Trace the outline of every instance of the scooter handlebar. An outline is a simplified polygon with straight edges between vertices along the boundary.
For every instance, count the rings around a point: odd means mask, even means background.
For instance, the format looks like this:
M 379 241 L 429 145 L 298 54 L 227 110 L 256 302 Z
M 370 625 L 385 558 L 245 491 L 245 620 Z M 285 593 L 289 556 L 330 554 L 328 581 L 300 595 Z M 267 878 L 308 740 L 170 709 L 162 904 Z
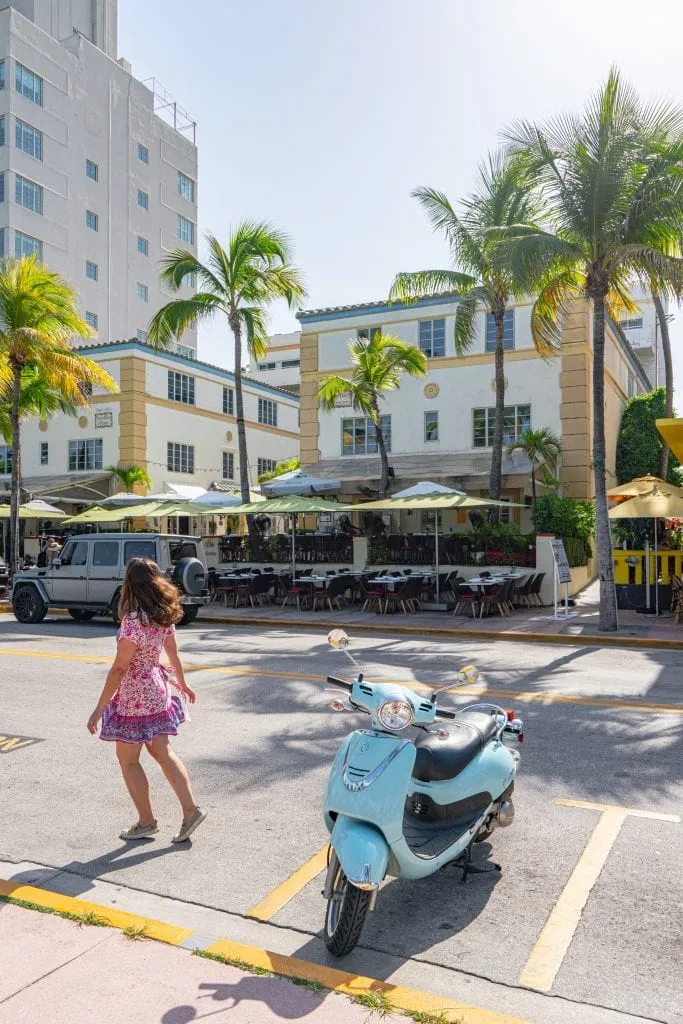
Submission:
M 437 708 L 435 712 L 436 717 L 448 719 L 456 719 L 456 713 L 443 710 Z
M 350 692 L 352 691 L 352 684 L 345 681 L 332 676 L 327 676 L 327 682 L 334 685 L 342 688 Z

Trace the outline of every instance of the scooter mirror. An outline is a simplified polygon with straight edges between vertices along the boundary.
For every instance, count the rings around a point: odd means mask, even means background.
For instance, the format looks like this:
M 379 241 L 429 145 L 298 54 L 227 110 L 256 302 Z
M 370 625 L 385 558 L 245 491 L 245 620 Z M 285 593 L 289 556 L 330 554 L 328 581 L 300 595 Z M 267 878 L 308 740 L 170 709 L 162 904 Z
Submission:
M 336 649 L 344 650 L 349 646 L 350 642 L 348 634 L 342 629 L 335 629 L 330 631 L 327 638 L 330 645 Z

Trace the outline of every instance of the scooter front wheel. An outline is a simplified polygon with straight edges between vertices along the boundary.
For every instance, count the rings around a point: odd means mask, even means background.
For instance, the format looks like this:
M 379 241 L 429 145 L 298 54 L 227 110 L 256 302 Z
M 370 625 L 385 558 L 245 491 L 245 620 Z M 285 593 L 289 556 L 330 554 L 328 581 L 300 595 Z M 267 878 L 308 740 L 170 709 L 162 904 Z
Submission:
M 331 895 L 328 900 L 324 932 L 324 941 L 329 951 L 336 956 L 344 956 L 351 952 L 358 943 L 370 905 L 371 893 L 354 886 L 348 879 L 340 866 L 338 866 Z

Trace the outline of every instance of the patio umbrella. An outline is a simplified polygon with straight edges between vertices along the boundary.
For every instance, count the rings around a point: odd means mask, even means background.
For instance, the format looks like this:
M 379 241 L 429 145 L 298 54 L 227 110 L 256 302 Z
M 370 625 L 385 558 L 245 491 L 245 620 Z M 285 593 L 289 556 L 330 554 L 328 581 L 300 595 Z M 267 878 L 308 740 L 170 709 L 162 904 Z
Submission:
M 295 543 L 296 518 L 297 514 L 323 512 L 340 512 L 352 510 L 356 510 L 359 506 L 348 506 L 315 497 L 306 497 L 295 495 L 292 495 L 258 502 L 253 502 L 232 507 L 221 510 L 229 514 L 253 514 L 266 515 L 277 514 L 290 515 L 292 524 L 291 542 L 292 546 L 292 560 L 293 580 L 296 576 L 296 566 Z
M 502 502 L 484 498 L 475 498 L 456 490 L 451 490 L 440 485 L 425 482 L 425 484 L 438 489 L 422 495 L 414 493 L 420 484 L 387 498 L 362 504 L 353 508 L 357 510 L 383 511 L 410 510 L 434 510 L 437 527 L 435 534 L 436 596 L 436 602 L 439 603 L 439 567 L 440 569 L 438 542 L 438 512 L 442 509 L 462 509 L 469 510 L 490 507 L 524 507 L 510 502 Z
M 395 493 L 392 497 L 398 499 L 445 495 L 466 496 L 465 492 L 447 487 L 432 481 L 422 481 Z M 435 538 L 436 587 L 435 591 L 436 603 L 439 604 L 439 563 L 440 559 L 439 548 L 439 508 L 434 510 Z
M 669 518 L 683 516 L 683 494 L 680 489 L 664 484 L 662 489 L 656 486 L 651 488 L 648 492 L 643 493 L 624 501 L 609 511 L 609 518 L 613 520 L 625 518 L 652 518 L 654 522 L 655 546 L 655 614 L 659 615 L 659 587 L 657 522 L 658 518 Z M 649 586 L 648 589 L 648 603 L 649 608 Z
M 341 481 L 308 475 L 300 470 L 295 470 L 283 474 L 262 484 L 262 489 L 267 492 L 269 496 L 300 495 L 312 496 L 341 489 Z
M 141 517 L 142 518 L 188 514 L 188 504 L 183 502 L 175 504 L 164 502 L 148 502 L 146 503 L 118 508 L 110 508 L 106 509 L 96 506 L 85 511 L 64 521 L 64 525 L 69 525 L 81 523 L 114 523 L 125 519 Z
M 658 477 L 649 474 L 644 476 L 632 479 L 630 482 L 610 488 L 607 493 L 609 500 L 619 501 L 647 494 L 655 487 L 664 492 L 677 493 L 683 497 L 683 489 L 670 484 Z
M 236 491 L 231 492 L 227 491 L 214 490 L 208 490 L 201 496 L 193 500 L 192 504 L 195 509 L 201 508 L 206 510 L 199 512 L 195 511 L 195 514 L 214 514 L 214 510 L 219 507 L 225 508 L 230 505 L 238 505 L 242 503 L 241 494 Z M 261 502 L 266 500 L 264 496 L 259 494 L 258 492 L 250 491 L 250 502 Z
M 19 506 L 19 519 L 65 519 L 69 514 L 39 499 L 36 499 Z M 7 505 L 0 505 L 0 519 L 10 519 L 10 507 L 8 503 Z

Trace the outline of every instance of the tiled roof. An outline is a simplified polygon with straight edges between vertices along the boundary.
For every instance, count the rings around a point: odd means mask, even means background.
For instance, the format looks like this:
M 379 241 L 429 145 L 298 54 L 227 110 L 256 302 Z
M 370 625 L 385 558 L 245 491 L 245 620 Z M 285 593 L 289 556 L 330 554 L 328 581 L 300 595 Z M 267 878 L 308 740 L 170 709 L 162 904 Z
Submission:
M 412 303 L 406 303 L 397 300 L 390 303 L 386 297 L 379 300 L 347 305 L 332 306 L 300 311 L 297 315 L 297 319 L 316 316 L 330 315 L 338 313 L 344 313 L 348 314 L 356 311 L 360 312 L 384 307 L 388 308 L 395 307 L 399 308 L 420 305 L 427 305 L 436 302 L 456 301 L 460 296 L 455 292 L 448 293 L 437 293 L 425 296 Z
M 191 358 L 175 351 L 155 348 L 147 342 L 143 342 L 135 338 L 106 341 L 79 346 L 77 351 L 93 351 L 103 348 L 133 345 L 138 348 L 147 350 L 151 353 L 161 356 L 170 356 L 177 360 L 181 360 L 187 363 L 234 378 L 234 371 L 195 358 Z M 300 398 L 286 388 L 268 384 L 250 377 L 243 373 L 242 381 L 253 385 L 257 388 L 262 388 L 285 395 L 298 402 Z

